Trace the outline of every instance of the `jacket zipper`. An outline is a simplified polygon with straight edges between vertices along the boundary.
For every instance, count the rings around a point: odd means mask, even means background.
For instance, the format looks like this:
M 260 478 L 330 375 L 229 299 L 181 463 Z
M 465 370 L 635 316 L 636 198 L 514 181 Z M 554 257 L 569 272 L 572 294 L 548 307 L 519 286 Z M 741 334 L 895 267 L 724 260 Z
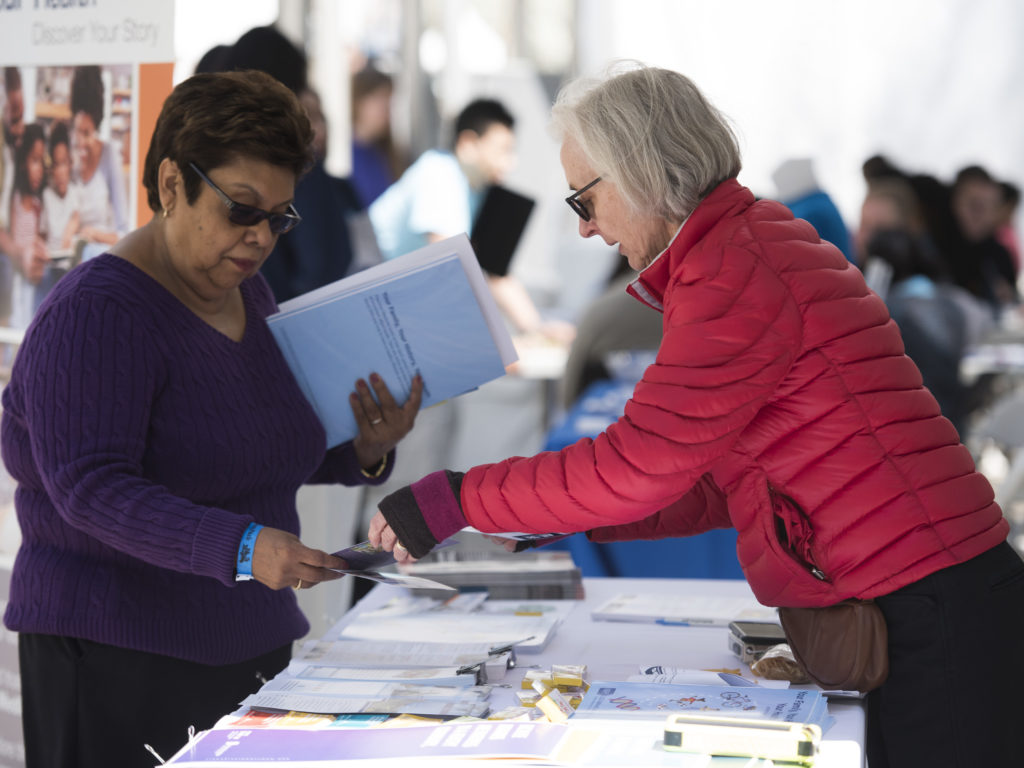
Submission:
M 786 550 L 794 560 L 806 569 L 812 576 L 821 581 L 828 581 L 826 573 L 808 558 L 798 553 L 793 545 L 793 539 L 787 529 Z M 790 496 L 778 490 L 769 483 L 768 487 L 769 495 L 786 501 L 791 509 L 796 511 L 804 521 L 810 533 L 805 542 L 809 550 L 813 530 L 809 518 L 798 503 Z M 775 506 L 773 503 L 772 515 L 778 517 L 775 513 Z

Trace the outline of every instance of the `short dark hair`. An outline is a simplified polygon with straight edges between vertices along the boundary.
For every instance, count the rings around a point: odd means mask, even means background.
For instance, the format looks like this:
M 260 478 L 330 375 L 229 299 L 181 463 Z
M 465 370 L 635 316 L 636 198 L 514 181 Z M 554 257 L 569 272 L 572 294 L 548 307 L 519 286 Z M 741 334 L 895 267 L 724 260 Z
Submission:
M 70 139 L 68 127 L 66 121 L 57 121 L 52 126 L 50 130 L 48 148 L 51 158 L 56 147 L 62 143 L 70 147 Z
M 996 183 L 990 173 L 985 169 L 979 165 L 971 165 L 963 168 L 956 174 L 954 186 L 958 186 L 965 182 L 976 181 L 987 183 Z
M 274 77 L 295 93 L 300 93 L 308 87 L 308 62 L 304 53 L 274 26 L 253 27 L 241 35 L 237 41 L 223 52 L 218 61 L 210 63 L 223 71 L 246 70 L 252 69 L 264 72 Z
M 198 196 L 202 182 L 195 172 L 184 172 L 192 161 L 206 173 L 239 157 L 250 157 L 292 170 L 297 180 L 312 164 L 312 130 L 305 112 L 294 93 L 270 75 L 254 70 L 196 74 L 176 86 L 164 103 L 156 124 L 143 169 L 143 183 L 147 191 L 147 202 L 154 212 L 161 210 L 158 181 L 159 165 L 165 157 L 173 161 L 183 170 L 186 198 L 191 205 Z
M 226 69 L 225 64 L 231 52 L 231 46 L 224 44 L 218 44 L 209 49 L 200 59 L 197 63 L 193 74 L 223 71 Z
M 454 129 L 453 144 L 464 131 L 468 130 L 482 136 L 492 125 L 499 124 L 511 130 L 514 126 L 515 120 L 511 113 L 498 100 L 488 99 L 477 99 L 466 105 L 456 118 Z
M 45 183 L 45 175 L 39 190 L 34 191 L 30 187 L 27 169 L 27 158 L 36 142 L 43 142 L 45 148 L 45 135 L 42 126 L 36 123 L 32 123 L 25 126 L 21 142 L 18 146 L 15 155 L 14 189 L 23 196 L 32 195 L 39 195 Z
M 1021 197 L 1021 189 L 1012 182 L 1004 181 L 1000 183 L 1000 187 L 1004 204 L 1010 205 L 1015 207 L 1019 204 Z
M 71 83 L 70 104 L 72 115 L 83 112 L 92 118 L 95 128 L 99 128 L 103 118 L 104 87 L 99 66 L 79 66 L 74 69 Z

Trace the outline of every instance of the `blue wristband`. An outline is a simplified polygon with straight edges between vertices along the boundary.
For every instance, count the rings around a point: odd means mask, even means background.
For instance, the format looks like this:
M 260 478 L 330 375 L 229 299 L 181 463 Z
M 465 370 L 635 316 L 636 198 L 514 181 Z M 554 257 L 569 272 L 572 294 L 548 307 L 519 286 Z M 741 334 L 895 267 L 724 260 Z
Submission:
M 254 550 L 254 544 L 257 536 L 264 526 L 253 522 L 248 525 L 243 534 L 236 558 L 236 564 L 235 581 L 247 581 L 253 579 L 252 570 L 252 561 Z

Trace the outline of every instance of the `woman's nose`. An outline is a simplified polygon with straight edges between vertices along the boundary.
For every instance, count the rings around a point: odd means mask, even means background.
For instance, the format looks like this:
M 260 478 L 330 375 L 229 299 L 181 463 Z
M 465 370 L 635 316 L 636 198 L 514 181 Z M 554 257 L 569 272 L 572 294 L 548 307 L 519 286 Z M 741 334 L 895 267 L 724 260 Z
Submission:
M 269 220 L 264 219 L 256 224 L 247 228 L 248 232 L 247 235 L 250 241 L 261 247 L 266 247 L 273 242 L 276 236 L 270 229 Z
M 588 238 L 598 233 L 598 229 L 592 219 L 588 221 L 580 218 L 579 223 L 579 232 L 581 237 Z

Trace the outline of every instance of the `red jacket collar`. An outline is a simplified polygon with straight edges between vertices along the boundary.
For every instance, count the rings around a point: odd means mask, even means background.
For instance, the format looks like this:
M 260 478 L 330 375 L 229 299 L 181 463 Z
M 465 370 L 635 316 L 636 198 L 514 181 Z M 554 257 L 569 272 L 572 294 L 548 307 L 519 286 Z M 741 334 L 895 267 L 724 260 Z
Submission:
M 662 311 L 664 294 L 670 278 L 676 271 L 679 264 L 692 247 L 698 243 L 720 220 L 753 203 L 755 199 L 751 191 L 733 178 L 722 182 L 698 204 L 669 245 L 627 288 L 627 292 L 642 302 L 657 310 Z

